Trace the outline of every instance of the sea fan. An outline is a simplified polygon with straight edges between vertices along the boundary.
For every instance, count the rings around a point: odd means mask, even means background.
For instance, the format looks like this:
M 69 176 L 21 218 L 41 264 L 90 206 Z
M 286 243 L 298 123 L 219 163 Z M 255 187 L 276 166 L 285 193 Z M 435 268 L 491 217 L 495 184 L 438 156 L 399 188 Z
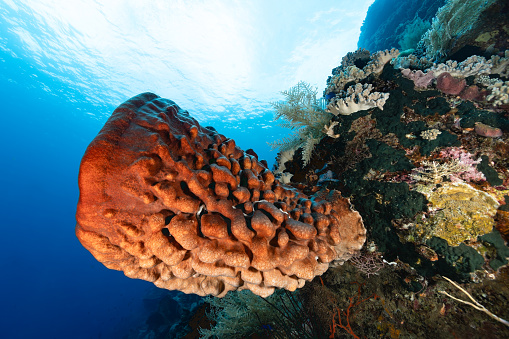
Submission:
M 468 32 L 476 23 L 481 13 L 497 1 L 495 0 L 474 0 L 470 1 L 456 0 L 449 0 L 445 5 L 438 10 L 429 30 L 423 36 L 421 40 L 425 47 L 427 56 L 432 59 L 443 59 L 451 49 L 455 41 L 462 35 Z

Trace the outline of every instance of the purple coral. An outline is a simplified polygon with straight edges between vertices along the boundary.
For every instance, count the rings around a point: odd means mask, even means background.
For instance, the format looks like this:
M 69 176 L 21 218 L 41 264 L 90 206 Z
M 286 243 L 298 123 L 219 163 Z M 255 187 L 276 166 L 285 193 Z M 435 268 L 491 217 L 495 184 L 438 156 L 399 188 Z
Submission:
M 415 86 L 419 88 L 427 88 L 435 78 L 433 71 L 429 71 L 425 73 L 420 70 L 414 71 L 413 71 L 409 69 L 402 69 L 401 72 L 403 76 L 413 81 Z

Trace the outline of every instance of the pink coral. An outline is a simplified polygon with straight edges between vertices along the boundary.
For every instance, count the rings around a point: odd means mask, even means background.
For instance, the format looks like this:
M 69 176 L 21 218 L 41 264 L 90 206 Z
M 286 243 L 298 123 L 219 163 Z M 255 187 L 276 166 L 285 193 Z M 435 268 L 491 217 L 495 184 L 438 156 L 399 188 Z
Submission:
M 477 170 L 476 165 L 480 163 L 481 159 L 473 160 L 473 155 L 466 151 L 458 147 L 449 147 L 440 151 L 440 157 L 447 159 L 456 159 L 464 168 L 464 170 L 454 174 L 450 174 L 449 178 L 452 182 L 467 181 L 485 181 L 486 179 L 483 173 Z
M 413 71 L 409 70 L 411 69 L 402 69 L 401 72 L 403 76 L 413 81 L 415 86 L 419 88 L 427 88 L 435 78 L 433 71 L 429 71 L 425 73 L 424 74 L 421 70 Z

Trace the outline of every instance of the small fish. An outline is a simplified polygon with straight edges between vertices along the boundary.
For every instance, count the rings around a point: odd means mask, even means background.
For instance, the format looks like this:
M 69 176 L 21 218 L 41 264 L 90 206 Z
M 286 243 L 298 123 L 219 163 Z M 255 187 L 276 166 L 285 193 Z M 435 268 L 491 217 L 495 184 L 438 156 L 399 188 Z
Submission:
M 266 324 L 268 325 L 261 325 L 261 328 L 267 330 L 272 331 L 273 329 L 270 324 Z

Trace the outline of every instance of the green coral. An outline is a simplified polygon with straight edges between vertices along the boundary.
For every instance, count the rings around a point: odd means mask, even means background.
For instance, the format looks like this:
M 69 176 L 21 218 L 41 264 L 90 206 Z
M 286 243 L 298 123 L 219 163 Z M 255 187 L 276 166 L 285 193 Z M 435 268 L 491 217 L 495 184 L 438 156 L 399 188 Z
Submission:
M 295 130 L 294 134 L 289 137 L 268 144 L 274 149 L 277 148 L 282 152 L 302 147 L 302 157 L 305 166 L 309 162 L 314 148 L 326 134 L 326 127 L 329 123 L 332 117 L 330 113 L 325 112 L 316 98 L 317 93 L 317 89 L 305 82 L 301 81 L 295 86 L 286 91 L 281 92 L 287 100 L 270 103 L 276 109 L 275 120 L 283 119 L 279 126 Z
M 430 211 L 433 211 L 431 217 L 418 222 L 415 228 L 415 236 L 422 242 L 433 237 L 443 238 L 451 246 L 457 246 L 461 243 L 467 240 L 476 240 L 478 236 L 486 234 L 492 231 L 494 223 L 493 219 L 499 205 L 498 201 L 488 193 L 478 190 L 463 182 L 457 183 L 443 183 L 442 186 L 429 191 L 426 195 L 431 205 Z

